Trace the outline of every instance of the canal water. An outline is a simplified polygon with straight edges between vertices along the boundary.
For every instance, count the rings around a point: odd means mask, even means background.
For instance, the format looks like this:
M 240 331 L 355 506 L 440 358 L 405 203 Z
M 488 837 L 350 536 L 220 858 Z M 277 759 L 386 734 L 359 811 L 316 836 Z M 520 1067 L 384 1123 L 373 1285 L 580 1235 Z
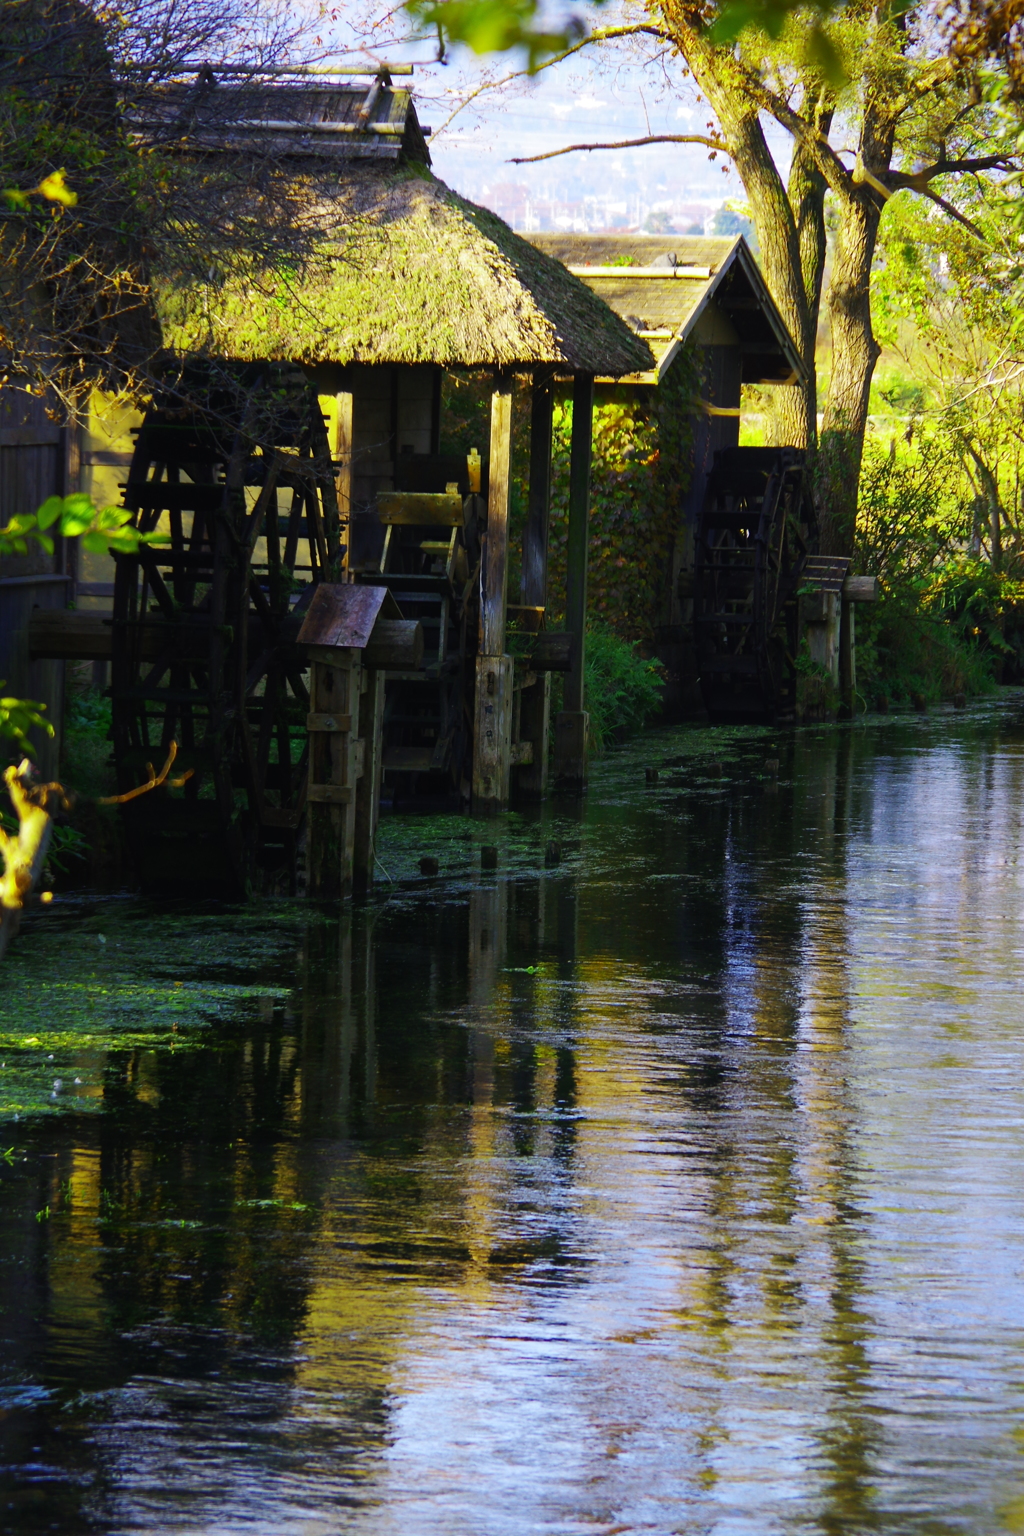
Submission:
M 756 1536 L 877 1532 L 939 1536 L 1024 1530 L 1024 697 L 968 710 L 794 733 L 671 731 L 611 752 L 595 766 L 590 798 L 492 822 L 392 819 L 382 831 L 378 895 L 362 910 L 152 908 L 127 897 L 63 898 L 30 918 L 0 980 L 0 1531 L 302 1536 L 596 1536 L 614 1533 Z M 481 844 L 499 847 L 497 872 L 480 872 Z M 438 878 L 418 874 L 420 855 L 438 858 Z

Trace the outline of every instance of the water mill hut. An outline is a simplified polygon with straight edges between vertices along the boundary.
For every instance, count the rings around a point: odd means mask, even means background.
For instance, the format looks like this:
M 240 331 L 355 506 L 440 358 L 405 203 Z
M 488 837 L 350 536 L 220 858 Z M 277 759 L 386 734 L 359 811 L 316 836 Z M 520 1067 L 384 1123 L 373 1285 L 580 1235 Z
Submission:
M 594 485 L 608 485 L 607 510 L 594 505 L 591 575 L 596 611 L 659 656 L 667 666 L 667 713 L 680 714 L 699 706 L 696 659 L 691 638 L 694 535 L 715 453 L 739 444 L 743 384 L 804 384 L 807 376 L 801 359 L 744 238 L 630 234 L 595 235 L 538 233 L 528 237 L 539 250 L 558 259 L 623 319 L 652 350 L 654 364 L 623 379 L 598 376 Z M 634 580 L 622 582 L 616 574 L 624 555 L 630 559 Z M 624 441 L 633 463 L 622 458 Z
M 225 817 L 237 821 L 240 786 L 259 780 L 242 813 L 259 853 L 288 846 L 304 805 L 293 767 L 295 719 L 316 716 L 315 729 L 341 730 L 334 717 L 311 708 L 289 647 L 317 584 L 386 587 L 403 618 L 419 621 L 424 657 L 389 667 L 383 718 L 383 777 L 392 789 L 420 785 L 485 810 L 507 805 L 515 772 L 525 793 L 544 790 L 550 668 L 565 670 L 564 708 L 556 726 L 556 773 L 578 785 L 587 772 L 583 659 L 591 405 L 595 379 L 637 374 L 654 364 L 648 344 L 565 266 L 435 179 L 411 95 L 382 71 L 367 84 L 280 76 L 243 81 L 204 68 L 194 81 L 157 92 L 133 125 L 135 133 L 214 166 L 262 158 L 284 182 L 299 236 L 293 251 L 236 251 L 209 271 L 156 270 L 151 283 L 173 385 L 141 423 L 95 411 L 82 451 L 84 485 L 104 498 L 119 480 L 144 524 L 174 530 L 177 552 L 144 551 L 138 571 L 89 555 L 79 571 L 79 594 L 101 621 L 113 598 L 112 641 L 94 647 L 97 661 L 111 655 L 115 743 L 120 715 L 139 753 L 189 713 L 198 779 L 202 777 L 200 692 L 213 673 L 170 653 L 155 662 L 142 643 L 116 657 L 140 611 L 138 593 L 165 593 L 176 623 L 203 587 L 188 572 L 207 556 L 195 519 L 211 515 L 215 487 L 236 477 L 245 500 L 247 570 L 232 622 L 217 626 L 218 667 L 241 679 L 238 699 L 221 717 Z M 530 506 L 524 561 L 535 574 L 529 611 L 539 632 L 533 655 L 516 669 L 506 641 L 512 379 L 527 374 L 532 388 Z M 552 393 L 555 378 L 571 379 L 576 404 L 565 630 L 544 633 Z M 223 394 L 229 375 L 243 415 L 260 380 L 289 400 L 280 428 L 233 426 L 251 445 L 241 460 L 208 410 L 182 422 L 181 383 L 205 370 Z M 492 380 L 489 440 L 475 461 L 440 454 L 443 375 L 463 369 L 488 370 Z M 295 414 L 299 378 L 315 403 L 308 421 Z M 352 761 L 371 762 L 350 726 Z M 234 671 L 220 656 L 225 646 L 240 649 Z

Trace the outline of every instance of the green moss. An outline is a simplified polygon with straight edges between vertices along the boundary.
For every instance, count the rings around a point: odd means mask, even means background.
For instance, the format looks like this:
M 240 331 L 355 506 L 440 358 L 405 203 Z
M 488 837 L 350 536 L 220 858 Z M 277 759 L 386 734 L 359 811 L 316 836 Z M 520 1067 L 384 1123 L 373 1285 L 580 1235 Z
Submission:
M 257 999 L 285 1000 L 291 989 L 290 967 L 284 974 L 278 962 L 293 955 L 300 933 L 316 915 L 282 905 L 271 922 L 264 910 L 156 916 L 143 904 L 112 899 L 95 913 L 82 903 L 57 901 L 47 913 L 30 913 L 0 973 L 0 1119 L 95 1108 L 108 1054 L 163 1048 L 183 1050 L 214 1043 L 219 1035 L 249 1021 Z
M 312 224 L 335 225 L 336 237 L 317 241 L 302 259 L 266 261 L 239 253 L 203 284 L 188 274 L 165 271 L 155 279 L 157 305 L 168 346 L 181 353 L 210 353 L 242 359 L 486 365 L 557 361 L 613 375 L 651 366 L 648 349 L 603 302 L 552 258 L 535 249 L 490 212 L 465 201 L 427 173 L 406 168 L 386 172 L 355 168 L 344 181 L 295 178 L 294 194 Z

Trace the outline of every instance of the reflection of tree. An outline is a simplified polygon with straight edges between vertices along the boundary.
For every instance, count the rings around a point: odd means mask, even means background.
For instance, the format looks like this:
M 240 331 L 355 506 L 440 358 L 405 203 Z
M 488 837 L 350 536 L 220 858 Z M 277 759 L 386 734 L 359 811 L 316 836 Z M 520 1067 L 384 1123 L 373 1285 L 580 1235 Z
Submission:
M 618 1095 L 662 1095 L 671 1083 L 682 1111 L 672 1138 L 680 1159 L 673 1181 L 687 1224 L 677 1274 L 679 1328 L 689 1376 L 701 1383 L 691 1442 L 699 1485 L 733 1482 L 723 1469 L 737 1458 L 762 1456 L 769 1441 L 802 1464 L 801 1480 L 822 1477 L 823 1530 L 858 1528 L 871 1517 L 871 1484 L 879 1432 L 865 1399 L 866 1368 L 855 1163 L 843 1084 L 847 1030 L 846 843 L 855 810 L 850 765 L 853 737 L 796 737 L 779 787 L 750 785 L 680 805 L 689 827 L 658 827 L 660 846 L 644 851 L 648 870 L 685 856 L 686 879 L 651 930 L 642 891 L 585 885 L 579 917 L 581 973 L 599 984 L 598 954 L 611 948 L 609 900 L 618 904 L 617 956 L 649 944 L 646 972 L 665 975 L 664 993 L 636 1002 L 635 1027 L 652 1036 L 651 1081 L 618 1075 Z M 822 1455 L 809 1468 L 800 1441 L 815 1439 Z M 593 1113 L 593 1089 L 584 1074 L 583 1093 Z

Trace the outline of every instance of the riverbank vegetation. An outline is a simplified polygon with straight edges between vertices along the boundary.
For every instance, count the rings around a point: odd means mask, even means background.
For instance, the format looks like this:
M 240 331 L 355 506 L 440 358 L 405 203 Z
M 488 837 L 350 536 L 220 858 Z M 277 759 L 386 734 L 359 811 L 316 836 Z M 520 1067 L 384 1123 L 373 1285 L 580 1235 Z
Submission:
M 406 0 L 422 23 L 481 51 L 521 49 L 530 67 L 558 68 L 561 57 L 648 58 L 654 90 L 698 88 L 711 117 L 700 134 L 655 135 L 631 143 L 694 143 L 731 162 L 742 181 L 765 280 L 808 366 L 810 391 L 778 386 L 747 397 L 758 422 L 745 440 L 806 445 L 813 460 L 825 552 L 852 556 L 855 570 L 880 577 L 881 602 L 858 616 L 861 699 L 933 699 L 1024 680 L 1024 395 L 1024 206 L 1020 193 L 1024 51 L 1014 9 L 986 3 L 959 6 L 803 4 L 801 0 L 724 0 L 702 8 L 662 0 L 606 26 L 588 11 L 574 40 L 547 35 L 530 0 L 515 10 L 516 25 L 497 31 L 474 0 Z M 776 125 L 790 140 L 782 154 L 765 125 Z M 576 144 L 543 156 L 616 146 Z

